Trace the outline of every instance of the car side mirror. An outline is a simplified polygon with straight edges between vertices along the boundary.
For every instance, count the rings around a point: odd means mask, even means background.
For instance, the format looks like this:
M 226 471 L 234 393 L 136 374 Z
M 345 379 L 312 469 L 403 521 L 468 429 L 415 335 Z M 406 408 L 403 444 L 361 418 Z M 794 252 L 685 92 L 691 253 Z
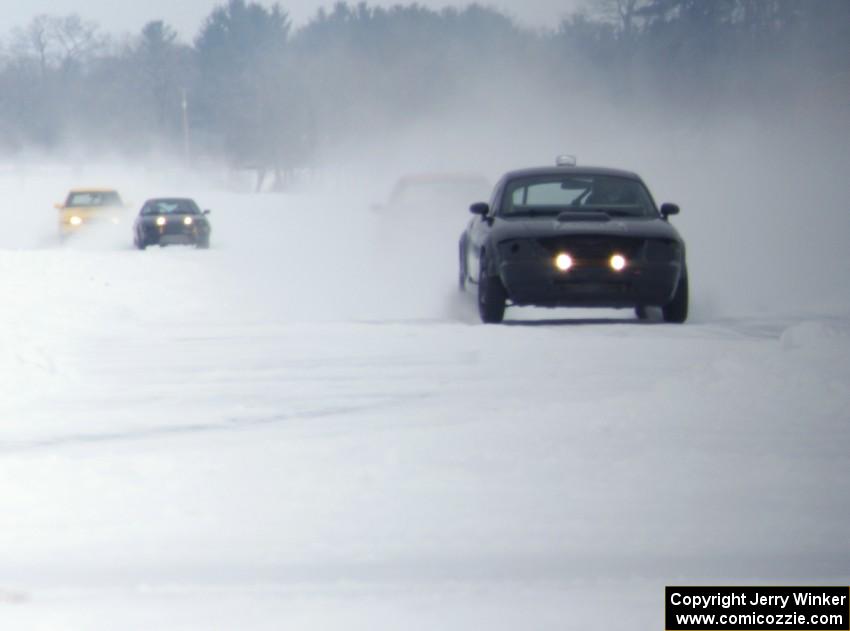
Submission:
M 469 209 L 472 214 L 483 216 L 487 216 L 489 214 L 490 210 L 489 204 L 483 202 L 479 202 L 471 205 Z
M 62 203 L 58 202 L 54 204 L 54 208 L 58 210 L 62 210 L 64 209 L 64 205 Z
M 671 203 L 665 203 L 661 205 L 660 211 L 661 215 L 666 219 L 670 216 L 679 214 L 680 210 L 679 206 L 675 204 Z
M 204 209 L 202 213 L 204 215 L 208 215 L 212 212 L 208 209 Z

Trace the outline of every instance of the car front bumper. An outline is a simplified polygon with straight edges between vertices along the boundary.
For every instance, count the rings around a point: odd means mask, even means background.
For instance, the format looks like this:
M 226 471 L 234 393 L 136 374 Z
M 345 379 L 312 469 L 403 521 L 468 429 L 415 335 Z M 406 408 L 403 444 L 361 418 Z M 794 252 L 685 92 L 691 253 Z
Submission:
M 177 227 L 167 226 L 163 227 L 157 226 L 146 226 L 143 232 L 145 241 L 150 244 L 169 245 L 192 245 L 204 242 L 209 236 L 210 231 L 192 226 L 188 227 L 182 225 Z
M 619 273 L 602 266 L 579 266 L 564 272 L 559 270 L 549 261 L 525 261 L 521 262 L 503 262 L 499 267 L 499 274 L 511 302 L 516 305 L 605 307 L 623 308 L 639 306 L 661 306 L 671 302 L 682 273 L 683 264 L 677 261 L 664 263 L 633 263 Z
M 67 236 L 97 227 L 107 226 L 120 228 L 126 221 L 121 217 L 115 216 L 90 216 L 86 217 L 80 217 L 78 223 L 72 223 L 70 219 L 65 218 L 59 220 L 59 231 L 62 236 Z

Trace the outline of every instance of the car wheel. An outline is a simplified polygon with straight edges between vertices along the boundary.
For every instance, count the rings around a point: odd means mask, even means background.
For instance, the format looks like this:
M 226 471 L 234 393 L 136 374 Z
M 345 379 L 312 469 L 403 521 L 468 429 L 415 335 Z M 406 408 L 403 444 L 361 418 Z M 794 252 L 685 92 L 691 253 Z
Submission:
M 197 241 L 196 246 L 197 249 L 207 249 L 210 247 L 210 243 L 208 238 L 204 239 L 201 239 Z
M 147 245 L 146 241 L 137 237 L 134 241 L 135 241 L 135 246 L 140 250 L 145 250 L 147 246 Z
M 662 307 L 663 318 L 665 322 L 676 323 L 682 323 L 686 321 L 688 313 L 689 292 L 687 270 L 683 269 L 676 291 L 672 300 L 666 305 Z
M 649 315 L 648 308 L 644 305 L 640 305 L 635 308 L 635 314 L 638 319 L 642 321 L 645 321 L 649 319 Z
M 501 280 L 498 276 L 490 276 L 487 271 L 487 265 L 486 260 L 482 257 L 480 268 L 478 290 L 478 304 L 480 319 L 485 323 L 501 323 L 504 318 L 504 314 L 506 306 L 507 295 Z

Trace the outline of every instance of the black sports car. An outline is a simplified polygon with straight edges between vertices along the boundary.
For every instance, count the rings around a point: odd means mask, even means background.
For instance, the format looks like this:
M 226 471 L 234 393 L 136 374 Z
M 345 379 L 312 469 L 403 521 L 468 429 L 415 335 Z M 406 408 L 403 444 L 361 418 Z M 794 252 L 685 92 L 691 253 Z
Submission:
M 137 248 L 144 249 L 150 245 L 161 245 L 177 244 L 194 245 L 199 248 L 209 248 L 211 227 L 207 217 L 210 211 L 206 210 L 202 211 L 192 199 L 184 198 L 159 198 L 146 201 L 134 223 L 134 243 Z
M 564 166 L 508 172 L 496 185 L 490 203 L 479 202 L 469 207 L 474 216 L 460 239 L 460 288 L 474 287 L 477 293 L 480 318 L 487 323 L 502 322 L 507 304 L 553 307 L 566 306 L 634 308 L 639 319 L 647 318 L 647 307 L 661 307 L 664 321 L 682 323 L 688 314 L 688 283 L 684 242 L 667 218 L 680 212 L 676 204 L 663 204 L 659 210 L 641 178 L 634 173 L 606 168 L 577 167 L 569 162 Z

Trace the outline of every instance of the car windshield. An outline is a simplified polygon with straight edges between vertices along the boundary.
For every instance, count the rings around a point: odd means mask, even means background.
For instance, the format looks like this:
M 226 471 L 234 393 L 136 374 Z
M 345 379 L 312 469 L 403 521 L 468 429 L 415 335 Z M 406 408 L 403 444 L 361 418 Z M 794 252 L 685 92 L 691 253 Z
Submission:
M 500 213 L 505 216 L 557 215 L 563 212 L 600 212 L 617 217 L 657 217 L 657 211 L 647 191 L 641 182 L 630 178 L 607 175 L 583 174 L 555 174 L 551 175 L 522 177 L 509 181 L 506 187 Z
M 82 191 L 69 194 L 66 207 L 86 207 L 109 206 L 122 206 L 122 201 L 118 193 L 114 191 Z
M 141 214 L 148 215 L 181 214 L 199 214 L 200 210 L 194 201 L 186 199 L 174 199 L 170 200 L 153 200 L 146 203 Z

